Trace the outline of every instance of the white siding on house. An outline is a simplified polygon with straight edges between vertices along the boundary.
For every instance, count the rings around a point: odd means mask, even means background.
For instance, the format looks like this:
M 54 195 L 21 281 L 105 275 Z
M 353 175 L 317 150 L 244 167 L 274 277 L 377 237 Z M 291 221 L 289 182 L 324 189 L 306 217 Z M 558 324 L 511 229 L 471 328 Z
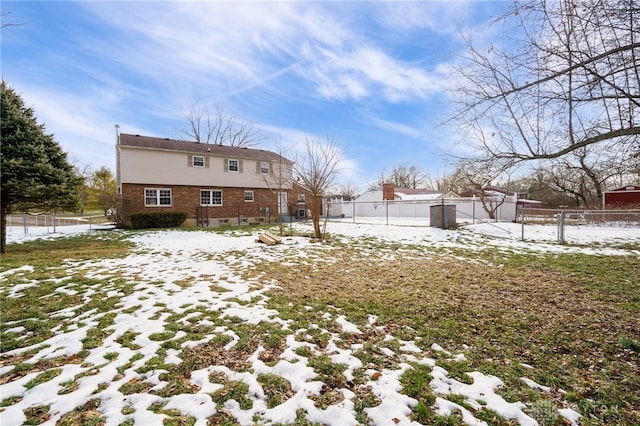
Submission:
M 234 172 L 224 171 L 227 158 L 205 155 L 206 167 L 192 167 L 192 155 L 203 156 L 203 154 L 198 154 L 174 151 L 166 151 L 123 146 L 119 145 L 120 179 L 121 183 L 164 185 L 215 186 L 224 187 L 265 188 L 273 187 L 277 183 L 269 181 L 269 176 L 274 176 L 258 173 L 260 160 L 236 158 L 229 158 L 238 160 L 242 162 L 241 172 Z M 290 189 L 292 180 L 291 171 L 287 170 L 285 178 L 281 180 L 290 184 L 282 189 Z M 278 164 L 271 163 L 272 171 L 277 173 Z
M 358 198 L 354 201 L 361 202 L 367 202 L 382 201 L 383 197 L 383 193 L 382 190 L 371 190 L 364 193 L 357 197 Z

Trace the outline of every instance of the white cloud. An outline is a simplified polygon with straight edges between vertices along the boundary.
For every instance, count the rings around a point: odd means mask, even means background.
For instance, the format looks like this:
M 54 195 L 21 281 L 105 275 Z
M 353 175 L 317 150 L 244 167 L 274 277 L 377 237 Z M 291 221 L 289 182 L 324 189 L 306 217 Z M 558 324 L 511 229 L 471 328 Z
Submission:
M 413 127 L 400 123 L 382 119 L 383 118 L 376 117 L 370 114 L 365 114 L 367 121 L 373 125 L 380 128 L 396 133 L 411 137 L 412 138 L 418 139 L 423 136 L 423 132 Z
M 287 2 L 283 1 L 229 2 L 112 1 L 108 2 L 63 2 L 64 7 L 45 6 L 56 16 L 55 24 L 35 26 L 38 33 L 51 34 L 52 45 L 37 44 L 38 58 L 23 56 L 9 68 L 17 76 L 25 68 L 24 78 L 12 79 L 58 139 L 82 161 L 88 159 L 97 166 L 114 164 L 113 125 L 119 123 L 123 132 L 173 137 L 185 110 L 196 101 L 217 104 L 269 131 L 266 149 L 277 139 L 295 148 L 307 138 L 320 139 L 333 135 L 317 134 L 322 128 L 346 133 L 334 135 L 352 145 L 357 156 L 346 169 L 360 173 L 359 164 L 369 169 L 381 168 L 380 162 L 401 154 L 395 148 L 388 155 L 380 154 L 389 147 L 371 146 L 387 136 L 384 131 L 418 139 L 422 130 L 413 126 L 417 111 L 446 89 L 447 64 L 422 57 L 429 49 L 414 53 L 411 48 L 427 42 L 413 36 L 431 33 L 453 35 L 454 17 L 464 18 L 468 4 L 437 2 Z M 405 119 L 395 112 L 385 114 L 400 104 L 414 108 L 413 119 Z M 370 117 L 364 124 L 357 112 L 365 105 L 383 118 Z M 364 160 L 374 150 L 377 158 Z
M 462 23 L 466 21 L 471 10 L 469 1 L 439 1 L 437 2 L 382 2 L 375 16 L 380 25 L 390 31 L 403 34 L 412 33 L 422 30 L 458 38 Z
M 69 152 L 71 160 L 76 161 L 79 165 L 98 164 L 104 164 L 113 169 L 114 159 L 115 133 L 112 123 L 105 121 L 105 116 L 87 97 L 61 93 L 44 88 L 20 84 L 19 92 L 27 105 L 33 106 L 38 122 L 44 124 L 46 132 L 54 134 L 55 139 L 65 151 Z
M 257 2 L 253 3 L 180 3 L 158 2 L 151 8 L 145 3 L 132 4 L 88 3 L 85 7 L 118 29 L 127 38 L 97 45 L 92 39 L 93 48 L 125 67 L 164 86 L 176 94 L 184 92 L 185 84 L 193 97 L 197 91 L 229 96 L 247 88 L 258 87 L 287 72 L 293 72 L 305 80 L 299 84 L 306 84 L 316 88 L 318 96 L 331 99 L 358 99 L 380 95 L 392 102 L 410 99 L 422 99 L 441 89 L 441 74 L 428 75 L 421 67 L 395 58 L 358 31 L 358 8 L 349 9 L 351 15 L 340 15 L 340 8 L 330 8 L 328 3 Z

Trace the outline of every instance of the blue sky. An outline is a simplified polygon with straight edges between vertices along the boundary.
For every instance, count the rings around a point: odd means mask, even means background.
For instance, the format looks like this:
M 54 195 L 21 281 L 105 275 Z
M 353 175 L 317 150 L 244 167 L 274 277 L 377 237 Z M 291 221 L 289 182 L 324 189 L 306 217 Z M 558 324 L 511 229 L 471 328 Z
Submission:
M 2 1 L 3 21 L 23 24 L 2 30 L 2 77 L 20 93 L 76 164 L 96 169 L 104 165 L 115 171 L 115 123 L 123 132 L 181 139 L 178 129 L 186 124 L 185 111 L 195 104 L 210 104 L 253 124 L 266 137 L 259 147 L 274 150 L 276 140 L 293 152 L 307 139 L 318 140 L 335 139 L 345 150 L 340 183 L 351 183 L 361 190 L 400 163 L 416 164 L 435 178 L 447 172 L 445 155 L 461 137 L 453 128 L 440 125 L 451 109 L 447 94 L 451 66 L 465 47 L 461 35 L 465 31 L 485 31 L 487 22 L 501 14 L 510 4 L 504 1 L 340 2 L 336 1 L 298 2 L 272 1 L 249 2 L 77 1 Z

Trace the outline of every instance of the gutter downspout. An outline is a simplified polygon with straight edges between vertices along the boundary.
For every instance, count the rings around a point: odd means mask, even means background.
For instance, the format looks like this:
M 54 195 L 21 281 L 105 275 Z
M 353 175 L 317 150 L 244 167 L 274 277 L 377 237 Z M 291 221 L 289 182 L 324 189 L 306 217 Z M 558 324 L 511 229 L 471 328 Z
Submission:
M 116 140 L 115 138 L 116 146 L 116 176 L 117 194 L 119 197 L 122 193 L 121 180 L 121 164 L 119 144 L 120 144 L 119 123 L 114 125 Z

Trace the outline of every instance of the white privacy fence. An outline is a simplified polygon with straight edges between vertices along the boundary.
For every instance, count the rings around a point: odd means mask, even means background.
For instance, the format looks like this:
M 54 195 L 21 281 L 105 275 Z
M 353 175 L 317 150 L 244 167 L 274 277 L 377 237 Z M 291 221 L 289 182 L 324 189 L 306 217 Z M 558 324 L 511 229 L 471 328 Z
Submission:
M 455 221 L 460 225 L 487 222 L 517 222 L 520 226 L 518 238 L 524 240 L 538 240 L 544 234 L 544 241 L 548 239 L 549 233 L 541 233 L 541 227 L 551 228 L 552 239 L 560 243 L 577 243 L 587 236 L 595 242 L 604 235 L 609 236 L 620 234 L 620 238 L 628 239 L 629 235 L 636 235 L 640 242 L 640 210 L 565 210 L 528 208 L 509 200 L 502 203 L 500 199 L 489 200 L 488 206 L 495 208 L 494 217 L 490 217 L 479 198 L 453 198 L 435 200 L 358 202 L 337 200 L 327 203 L 324 211 L 331 217 L 342 217 L 343 221 L 355 223 L 371 223 L 391 225 L 427 226 L 440 226 L 439 219 L 431 222 L 431 215 L 437 216 L 442 205 L 447 208 L 455 207 Z
M 458 223 L 475 223 L 479 221 L 507 221 L 512 222 L 517 219 L 517 203 L 496 198 L 486 200 L 490 209 L 495 207 L 495 213 L 492 219 L 484 207 L 480 198 L 453 198 L 430 200 L 404 200 L 382 201 L 343 201 L 339 200 L 328 202 L 325 210 L 330 217 L 338 217 L 351 218 L 354 223 L 360 219 L 375 218 L 384 218 L 387 224 L 400 224 L 408 219 L 420 223 L 424 218 L 424 225 L 429 226 L 431 214 L 434 206 L 442 207 L 443 201 L 445 206 L 455 206 L 456 218 Z

